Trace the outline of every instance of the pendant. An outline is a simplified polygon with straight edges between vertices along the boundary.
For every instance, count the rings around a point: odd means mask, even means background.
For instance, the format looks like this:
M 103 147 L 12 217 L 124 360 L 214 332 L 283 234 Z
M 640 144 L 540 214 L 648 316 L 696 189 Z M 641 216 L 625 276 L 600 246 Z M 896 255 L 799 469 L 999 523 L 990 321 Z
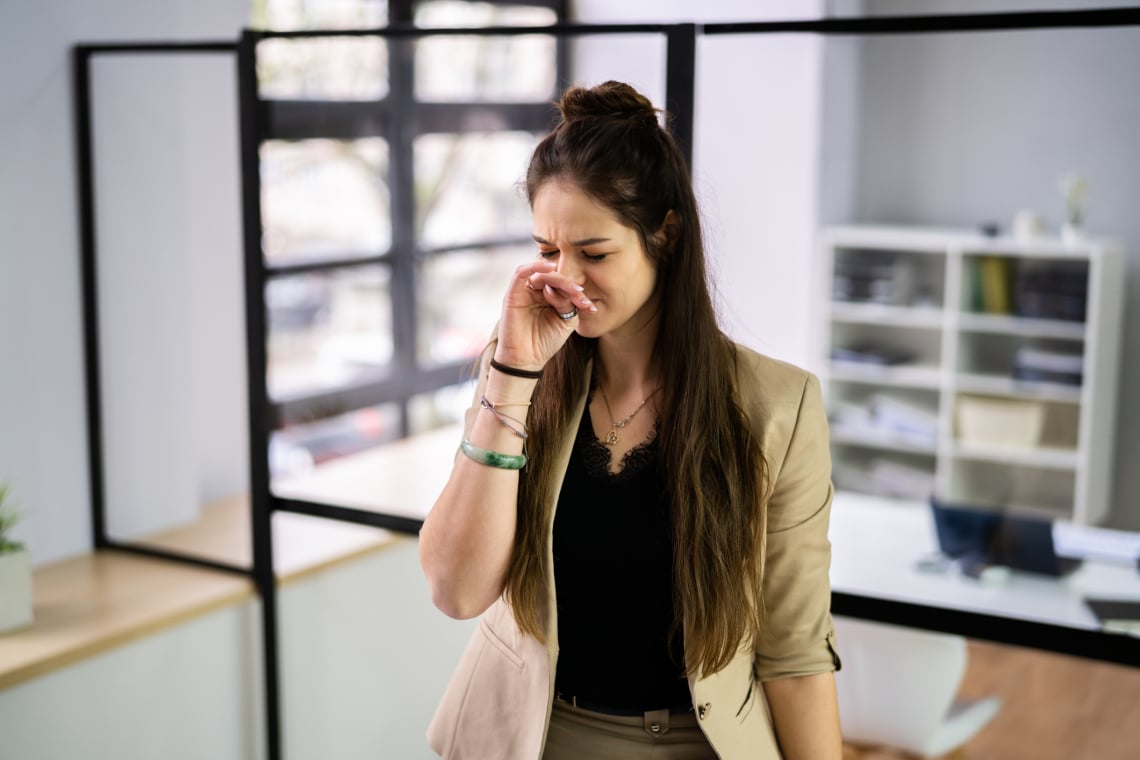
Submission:
M 606 443 L 612 446 L 617 444 L 620 440 L 616 428 L 610 431 L 605 437 Z

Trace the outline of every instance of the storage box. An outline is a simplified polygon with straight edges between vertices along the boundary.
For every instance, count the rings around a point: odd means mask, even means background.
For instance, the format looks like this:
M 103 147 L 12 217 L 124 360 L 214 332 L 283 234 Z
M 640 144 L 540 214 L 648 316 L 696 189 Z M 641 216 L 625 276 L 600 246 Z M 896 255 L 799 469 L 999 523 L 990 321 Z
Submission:
M 1034 447 L 1040 444 L 1046 411 L 1043 402 L 968 396 L 960 396 L 957 400 L 955 409 L 956 417 L 957 437 L 964 443 L 990 444 L 1023 447 Z

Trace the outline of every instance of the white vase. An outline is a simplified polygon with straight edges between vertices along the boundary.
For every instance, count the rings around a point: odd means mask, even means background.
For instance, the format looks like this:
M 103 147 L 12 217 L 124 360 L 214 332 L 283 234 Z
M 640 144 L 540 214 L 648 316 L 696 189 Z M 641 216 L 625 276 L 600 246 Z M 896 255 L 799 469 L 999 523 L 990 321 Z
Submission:
M 14 552 L 0 553 L 0 633 L 29 625 L 33 620 L 32 576 L 30 556 L 26 549 Z
M 1083 227 L 1080 225 L 1067 222 L 1061 226 L 1061 236 L 1062 242 L 1068 245 L 1076 245 L 1085 242 L 1085 235 Z

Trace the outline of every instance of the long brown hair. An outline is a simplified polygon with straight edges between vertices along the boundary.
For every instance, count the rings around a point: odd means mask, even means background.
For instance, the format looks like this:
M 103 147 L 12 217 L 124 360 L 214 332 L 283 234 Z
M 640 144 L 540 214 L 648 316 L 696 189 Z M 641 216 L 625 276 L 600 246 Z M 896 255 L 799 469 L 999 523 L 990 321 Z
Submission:
M 612 81 L 589 89 L 577 87 L 565 91 L 558 105 L 562 120 L 536 147 L 525 178 L 529 202 L 547 181 L 567 180 L 613 211 L 623 224 L 637 231 L 648 256 L 656 265 L 660 311 L 654 356 L 661 379 L 658 440 L 673 515 L 675 629 L 684 631 L 687 674 L 714 673 L 724 668 L 742 645 L 758 637 L 763 623 L 762 581 L 769 472 L 758 441 L 740 408 L 735 380 L 736 347 L 719 329 L 708 284 L 698 210 L 684 156 L 649 100 L 628 85 Z M 520 628 L 543 640 L 547 590 L 545 570 L 550 512 L 558 497 L 549 460 L 538 452 L 556 452 L 571 433 L 569 399 L 580 398 L 587 390 L 586 366 L 596 353 L 596 341 L 574 334 L 547 365 L 533 397 L 529 420 L 531 461 L 520 479 L 516 536 L 505 589 Z M 676 212 L 665 231 L 668 212 Z

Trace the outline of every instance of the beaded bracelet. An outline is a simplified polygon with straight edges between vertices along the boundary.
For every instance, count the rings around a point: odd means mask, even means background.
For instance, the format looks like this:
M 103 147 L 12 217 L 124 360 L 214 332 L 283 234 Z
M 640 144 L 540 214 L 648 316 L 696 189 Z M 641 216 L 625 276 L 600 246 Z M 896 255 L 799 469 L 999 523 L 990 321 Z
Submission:
M 531 379 L 539 379 L 542 375 L 542 370 L 533 371 L 517 368 L 502 364 L 491 357 L 490 364 L 491 367 L 505 374 L 516 377 Z
M 483 395 L 480 399 L 480 403 L 483 408 L 489 410 L 498 420 L 501 424 L 509 430 L 517 437 L 526 440 L 528 436 L 525 430 L 525 423 L 518 419 L 502 413 Z M 517 424 L 518 428 L 510 424 L 508 420 Z
M 463 439 L 460 448 L 461 452 L 469 458 L 478 463 L 483 465 L 501 469 L 514 470 L 521 470 L 528 460 L 525 454 L 513 455 L 487 450 L 475 445 L 468 439 Z

